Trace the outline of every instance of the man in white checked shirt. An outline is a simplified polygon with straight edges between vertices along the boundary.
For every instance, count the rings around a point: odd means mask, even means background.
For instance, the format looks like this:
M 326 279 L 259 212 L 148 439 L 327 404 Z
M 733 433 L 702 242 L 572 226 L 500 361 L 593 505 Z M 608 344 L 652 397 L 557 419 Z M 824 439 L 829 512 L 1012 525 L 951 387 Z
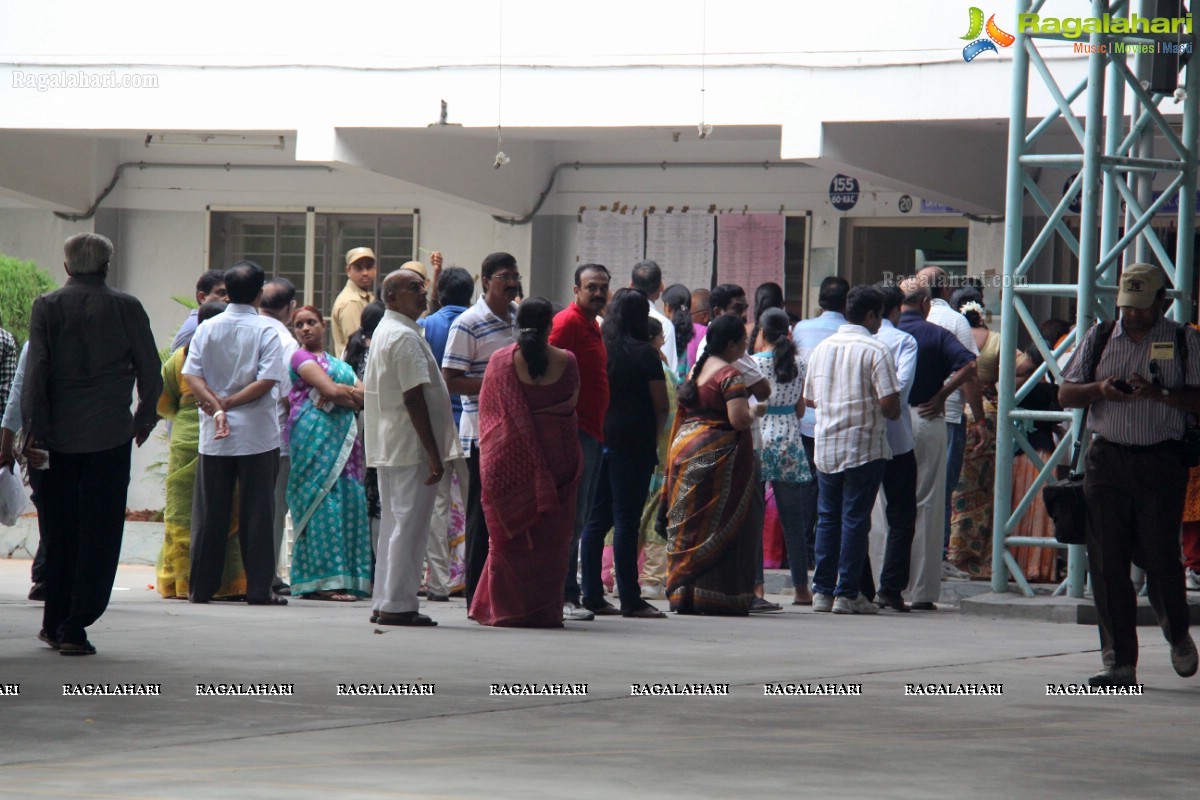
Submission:
M 891 452 L 887 440 L 886 419 L 897 419 L 900 413 L 900 389 L 892 356 L 887 346 L 873 337 L 880 327 L 885 297 L 872 286 L 857 286 L 847 294 L 846 323 L 814 349 L 809 362 L 804 390 L 805 404 L 819 410 L 815 432 L 815 457 L 819 490 L 813 586 L 813 611 L 843 614 L 878 614 L 879 608 L 859 592 L 870 527 L 870 514 Z

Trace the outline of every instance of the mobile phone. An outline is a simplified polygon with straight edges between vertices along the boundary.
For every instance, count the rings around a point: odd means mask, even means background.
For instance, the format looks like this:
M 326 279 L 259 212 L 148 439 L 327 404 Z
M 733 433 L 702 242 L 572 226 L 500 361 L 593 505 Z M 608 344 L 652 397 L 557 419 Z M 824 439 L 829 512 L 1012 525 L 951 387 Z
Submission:
M 1124 380 L 1115 380 L 1113 386 L 1119 391 L 1125 394 L 1131 394 L 1135 391 L 1131 384 Z

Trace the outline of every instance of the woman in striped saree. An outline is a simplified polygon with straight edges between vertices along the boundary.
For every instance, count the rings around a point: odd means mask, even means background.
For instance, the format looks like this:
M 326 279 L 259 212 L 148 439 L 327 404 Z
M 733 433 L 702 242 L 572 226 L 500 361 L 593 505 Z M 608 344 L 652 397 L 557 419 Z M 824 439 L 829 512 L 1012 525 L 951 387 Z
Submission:
M 708 328 L 706 350 L 677 394 L 679 402 L 663 493 L 667 511 L 668 569 L 666 592 L 672 610 L 681 614 L 747 615 L 754 595 L 756 543 L 744 526 L 755 488 L 753 443 L 749 429 L 752 419 L 743 378 L 734 363 L 745 354 L 747 338 L 743 323 L 734 315 L 718 317 Z

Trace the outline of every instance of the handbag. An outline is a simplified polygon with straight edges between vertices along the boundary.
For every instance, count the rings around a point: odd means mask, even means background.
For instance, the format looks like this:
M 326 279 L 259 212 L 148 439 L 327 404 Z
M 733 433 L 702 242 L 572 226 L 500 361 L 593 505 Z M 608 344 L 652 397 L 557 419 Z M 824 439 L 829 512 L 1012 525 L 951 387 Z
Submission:
M 1084 490 L 1084 474 L 1078 470 L 1083 435 L 1085 429 L 1081 426 L 1081 435 L 1074 445 L 1071 471 L 1066 478 L 1047 485 L 1043 488 L 1042 497 L 1048 513 L 1053 522 L 1056 539 L 1061 543 L 1071 545 L 1081 545 L 1086 543 L 1086 522 L 1087 506 Z
M 10 469 L 0 468 L 0 524 L 11 527 L 15 525 L 18 519 L 25 509 L 27 502 L 27 498 L 23 482 L 20 466 L 14 463 Z
M 1072 473 L 1069 477 L 1043 487 L 1043 501 L 1053 522 L 1056 539 L 1061 543 L 1071 545 L 1081 545 L 1086 543 L 1086 516 L 1087 506 L 1084 493 L 1084 475 Z

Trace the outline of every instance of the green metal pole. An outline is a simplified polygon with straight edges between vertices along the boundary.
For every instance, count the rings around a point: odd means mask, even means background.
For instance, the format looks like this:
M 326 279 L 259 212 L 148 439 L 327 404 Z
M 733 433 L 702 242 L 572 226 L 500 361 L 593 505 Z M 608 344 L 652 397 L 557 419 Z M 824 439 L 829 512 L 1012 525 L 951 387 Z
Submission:
M 1102 52 L 1103 36 L 1094 32 L 1089 38 L 1094 50 L 1089 57 L 1087 106 L 1083 152 L 1084 156 L 1081 212 L 1078 287 L 1075 339 L 1077 348 L 1094 320 L 1095 270 L 1099 258 L 1101 233 L 1099 229 L 1101 205 L 1099 191 L 1102 157 L 1104 153 L 1102 142 L 1105 78 L 1108 57 Z M 1086 573 L 1086 565 L 1081 546 L 1069 547 L 1067 583 L 1067 595 L 1082 598 Z M 1103 0 L 1093 0 L 1092 11 L 1094 17 L 1100 18 L 1109 11 L 1109 4 Z M 1071 429 L 1076 439 L 1087 434 L 1081 427 L 1082 412 L 1078 411 Z M 1117 208 L 1114 200 L 1109 209 Z M 1115 209 L 1112 222 L 1115 230 Z M 1109 184 L 1117 176 L 1110 176 Z
M 1197 64 L 1196 44 L 1197 37 L 1194 32 L 1184 38 L 1191 46 L 1191 54 L 1186 69 L 1184 86 L 1186 94 L 1183 106 L 1182 140 L 1189 157 L 1184 159 L 1183 173 L 1184 179 L 1179 191 L 1178 231 L 1175 262 L 1176 268 L 1176 278 L 1175 287 L 1183 301 L 1174 303 L 1174 319 L 1180 322 L 1191 322 L 1191 301 L 1194 289 L 1193 268 L 1195 225 L 1195 201 L 1197 186 L 1197 146 L 1200 139 L 1200 68 Z
M 1014 446 L 1013 421 L 1008 417 L 1014 407 L 1017 331 L 1018 320 L 1014 306 L 1014 277 L 1022 258 L 1024 205 L 1024 188 L 1022 159 L 1025 149 L 1030 60 L 1029 49 L 1037 46 L 1026 35 L 1018 31 L 1014 51 L 1008 151 L 1003 280 L 1001 295 L 1001 361 L 999 369 L 996 460 L 993 525 L 992 590 L 996 593 L 1007 592 L 1009 572 L 1006 559 L 1005 524 L 1012 501 L 1012 473 Z M 1021 13 L 1028 13 L 1031 0 L 1022 0 L 1017 4 Z

